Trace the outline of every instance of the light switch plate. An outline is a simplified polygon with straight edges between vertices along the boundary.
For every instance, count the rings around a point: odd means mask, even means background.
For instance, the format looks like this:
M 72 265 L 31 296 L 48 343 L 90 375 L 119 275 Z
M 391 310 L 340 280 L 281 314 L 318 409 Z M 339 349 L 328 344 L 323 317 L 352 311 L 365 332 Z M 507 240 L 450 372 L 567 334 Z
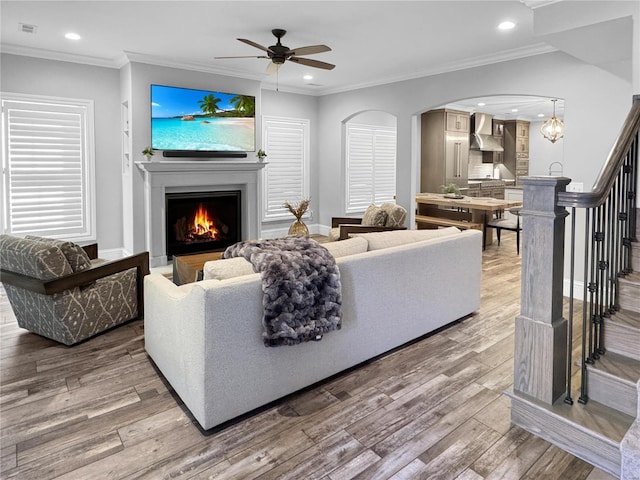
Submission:
M 566 191 L 569 192 L 583 192 L 584 190 L 584 184 L 581 182 L 571 182 L 567 187 Z

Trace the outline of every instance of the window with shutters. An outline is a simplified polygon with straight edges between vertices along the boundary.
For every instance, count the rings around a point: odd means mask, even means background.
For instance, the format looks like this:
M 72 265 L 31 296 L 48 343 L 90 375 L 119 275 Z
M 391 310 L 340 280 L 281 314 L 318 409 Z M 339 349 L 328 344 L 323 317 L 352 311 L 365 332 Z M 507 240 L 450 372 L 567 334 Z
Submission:
M 93 134 L 93 101 L 2 93 L 3 181 L 2 208 L 2 229 L 4 233 L 20 236 L 31 234 L 77 241 L 95 239 L 94 165 Z
M 275 117 L 263 117 L 262 121 L 263 127 L 263 148 L 267 154 L 266 160 L 267 164 L 263 170 L 263 186 L 264 198 L 263 221 L 274 220 L 288 220 L 292 218 L 290 212 L 282 206 L 286 202 L 292 203 L 309 197 L 309 120 Z
M 395 203 L 396 183 L 396 131 L 395 127 L 354 124 L 348 123 L 346 127 L 346 213 L 363 212 L 372 203 L 379 205 L 385 202 Z

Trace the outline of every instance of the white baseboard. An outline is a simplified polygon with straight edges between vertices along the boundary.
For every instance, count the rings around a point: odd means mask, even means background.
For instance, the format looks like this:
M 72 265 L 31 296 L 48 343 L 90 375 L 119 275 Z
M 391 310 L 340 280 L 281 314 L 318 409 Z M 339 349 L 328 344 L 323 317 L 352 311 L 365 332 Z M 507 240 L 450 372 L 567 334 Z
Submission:
M 574 299 L 579 300 L 583 300 L 584 282 L 580 281 L 574 281 Z M 563 281 L 563 294 L 565 297 L 569 297 L 570 291 L 570 281 L 566 277 Z
M 99 249 L 98 253 L 98 257 L 109 261 L 113 260 L 117 260 L 132 255 L 123 248 L 116 248 L 114 249 Z
M 280 228 L 276 228 L 267 230 L 263 229 L 261 233 L 261 238 L 266 239 L 279 238 L 287 235 L 289 227 L 284 227 Z M 306 224 L 310 234 L 318 234 L 327 235 L 329 231 L 329 228 L 319 224 Z

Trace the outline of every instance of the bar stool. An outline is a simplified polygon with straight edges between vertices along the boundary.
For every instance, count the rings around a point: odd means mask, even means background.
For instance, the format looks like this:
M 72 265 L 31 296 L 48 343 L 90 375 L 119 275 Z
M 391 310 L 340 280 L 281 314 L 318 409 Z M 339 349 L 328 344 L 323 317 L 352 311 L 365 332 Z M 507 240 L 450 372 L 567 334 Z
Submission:
M 504 230 L 512 231 L 516 232 L 517 249 L 517 253 L 519 256 L 520 244 L 520 231 L 522 230 L 520 222 L 521 211 L 522 207 L 513 207 L 508 210 L 515 218 L 515 220 L 508 218 L 497 218 L 488 222 L 484 228 L 495 228 L 498 241 L 498 245 L 500 245 L 501 237 L 501 231 Z

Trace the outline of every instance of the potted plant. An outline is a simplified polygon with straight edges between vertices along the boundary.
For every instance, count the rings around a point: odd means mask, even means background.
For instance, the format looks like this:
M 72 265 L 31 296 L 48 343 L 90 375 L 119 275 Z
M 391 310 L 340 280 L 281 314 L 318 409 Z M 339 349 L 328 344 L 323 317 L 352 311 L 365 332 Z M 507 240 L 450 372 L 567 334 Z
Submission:
M 147 146 L 142 152 L 144 156 L 145 155 L 148 161 L 150 158 L 154 155 L 154 151 L 150 148 L 152 147 Z
M 457 185 L 453 183 L 448 183 L 450 184 L 444 185 L 442 187 L 442 191 L 445 197 L 452 198 L 460 198 L 463 196 L 460 194 L 460 190 Z
M 260 162 L 264 161 L 264 159 L 267 155 L 265 151 L 263 149 L 259 149 L 256 154 L 259 159 Z

